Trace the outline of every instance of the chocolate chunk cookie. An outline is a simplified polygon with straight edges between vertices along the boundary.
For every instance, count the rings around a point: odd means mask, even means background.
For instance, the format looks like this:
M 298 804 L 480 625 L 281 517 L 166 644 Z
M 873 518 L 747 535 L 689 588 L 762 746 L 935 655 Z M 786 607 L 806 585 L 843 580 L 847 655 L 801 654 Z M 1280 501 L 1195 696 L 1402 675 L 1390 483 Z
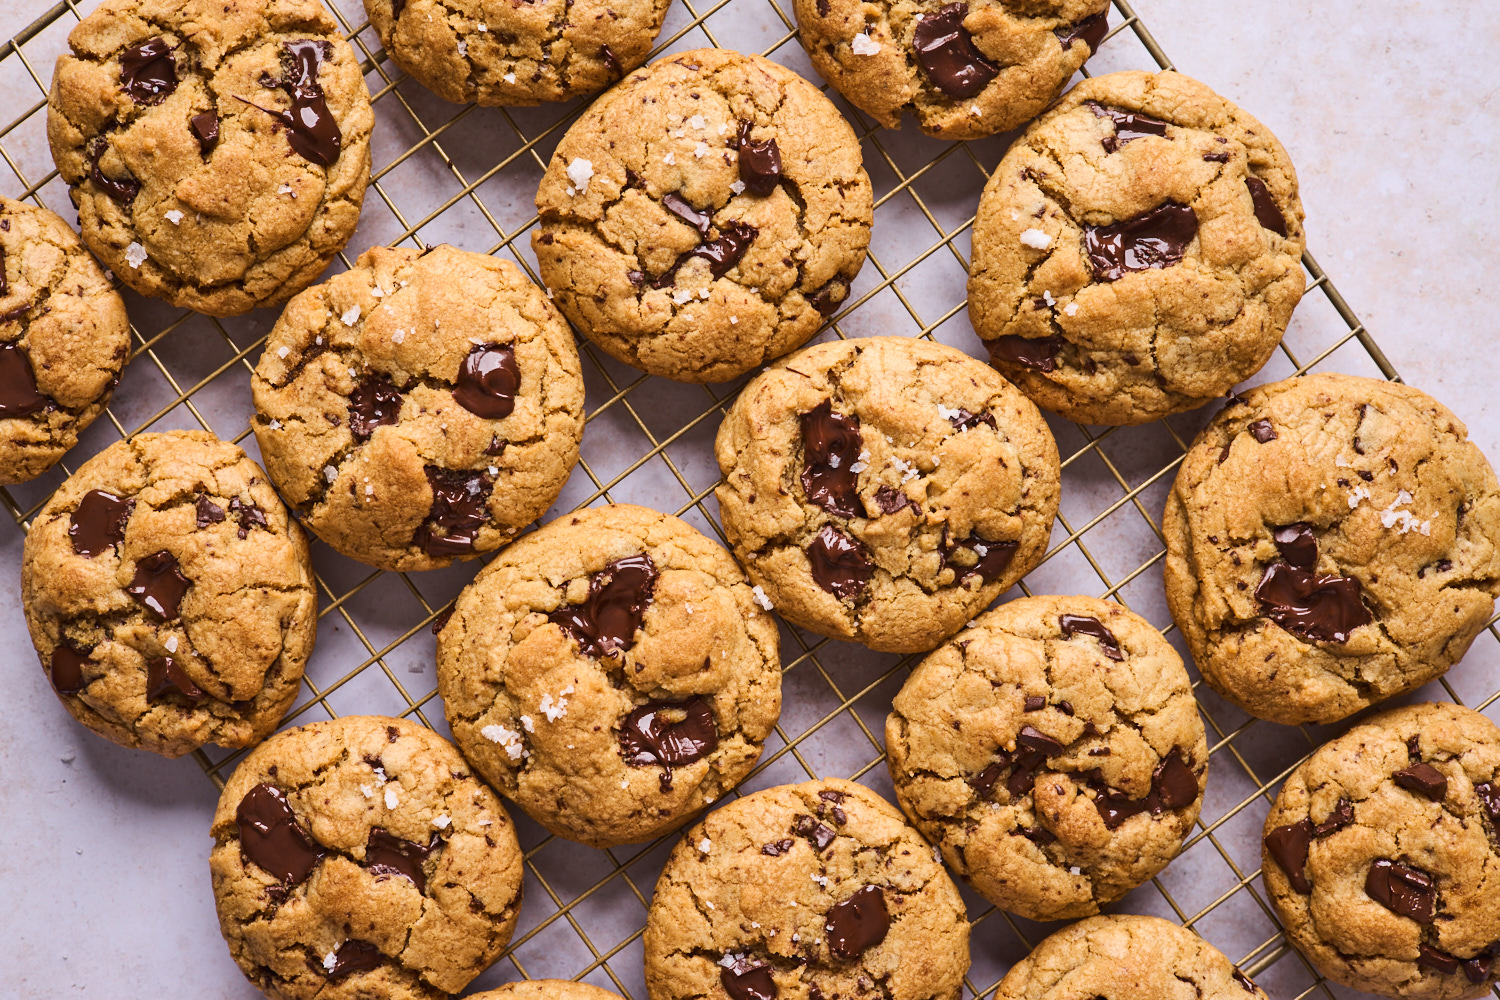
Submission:
M 975 223 L 968 295 L 970 319 L 997 368 L 1038 404 L 1076 421 L 1097 424 L 1137 424 L 1202 405 L 1259 371 L 1276 347 L 1305 286 L 1300 260 L 1305 240 L 1296 177 L 1285 150 L 1266 127 L 1200 83 L 1176 73 L 1122 72 L 1089 79 L 1074 88 L 1011 147 L 985 186 Z
M 1455 1000 L 1488 994 L 1500 977 L 1500 847 L 1500 729 L 1479 713 L 1447 703 L 1414 705 L 1382 713 L 1320 748 L 1287 779 L 1265 823 L 1262 875 L 1289 938 L 1325 976 L 1345 985 L 1394 998 Z
M 428 250 L 376 247 L 362 254 L 355 267 L 303 293 L 289 304 L 270 334 L 253 379 L 256 437 L 272 478 L 314 533 L 341 553 L 382 569 L 411 570 L 440 567 L 496 549 L 543 513 L 560 492 L 577 458 L 583 423 L 583 385 L 574 341 L 564 321 L 514 264 L 440 245 Z
M 1162 520 L 1167 546 L 1164 580 L 1169 607 L 1205 680 L 1220 694 L 1253 715 L 1283 723 L 1331 722 L 1433 680 L 1459 660 L 1490 617 L 1500 585 L 1500 483 L 1460 421 L 1438 401 L 1408 386 L 1343 375 L 1317 374 L 1270 384 L 1233 398 L 1199 435 L 1182 462 Z
M 731 802 L 691 828 L 671 854 L 656 886 L 644 935 L 645 975 L 651 1000 L 710 998 L 736 1000 L 812 1000 L 877 994 L 890 1000 L 958 1000 L 969 963 L 969 927 L 962 899 L 930 848 L 889 803 L 862 786 L 837 778 L 771 788 Z
M 77 435 L 103 411 L 129 354 L 130 330 L 123 300 L 107 281 L 97 263 L 63 220 L 48 210 L 0 196 L 0 486 L 30 481 L 52 467 L 77 441 Z
M 987 366 L 951 348 L 918 338 L 884 337 L 820 343 L 779 362 L 747 385 L 717 432 L 716 453 L 724 481 L 716 490 L 726 534 L 752 579 L 781 614 L 804 628 L 887 651 L 926 651 L 949 636 L 1041 561 L 1059 500 L 1059 460 L 1051 433 L 1033 405 Z
M 545 979 L 510 982 L 497 989 L 470 995 L 466 1000 L 619 1000 L 618 995 L 587 983 L 568 980 Z
M 316 632 L 316 596 L 306 540 L 259 469 L 238 447 L 203 431 L 140 435 L 110 447 L 81 466 L 37 513 L 24 544 L 21 593 L 27 625 L 44 669 L 64 706 L 83 724 L 113 742 L 175 758 L 208 743 L 241 748 L 269 736 L 295 697 Z
M 461 594 L 437 641 L 438 683 L 455 739 L 485 780 L 555 834 L 599 847 L 650 839 L 728 793 L 753 766 L 780 713 L 780 670 L 778 630 L 727 553 L 677 518 L 631 505 L 614 505 L 584 510 L 554 521 L 505 548 Z
M 1090 917 L 1065 927 L 1046 938 L 1025 959 L 1013 966 L 998 988 L 996 1000 L 1063 1000 L 1086 997 L 1108 1000 L 1191 997 L 1207 1000 L 1266 1000 L 1266 995 L 1218 950 L 1191 931 L 1160 918 L 1129 914 Z
M 886 727 L 888 761 L 901 807 L 960 877 L 1001 908 L 1038 921 L 1092 915 L 1163 869 L 1176 854 L 1199 814 L 1208 763 L 1207 744 L 1186 671 L 1173 649 L 1152 625 L 1117 604 L 1087 597 L 1018 598 L 983 616 L 920 663 L 896 697 Z
M 572 126 L 553 155 L 536 197 L 541 224 L 531 238 L 543 278 L 563 312 L 585 336 L 616 358 L 650 373 L 688 382 L 726 382 L 805 343 L 844 300 L 867 252 L 873 196 L 853 131 L 821 92 L 789 70 L 756 55 L 709 48 L 675 55 L 632 74 L 602 97 Z
M 365 9 L 389 57 L 408 73 L 444 100 L 488 106 L 516 106 L 561 101 L 597 92 L 617 82 L 645 61 L 664 19 L 671 0 L 529 0 L 525 3 L 491 0 L 456 5 L 442 0 L 364 0 Z
M 515 830 L 497 796 L 476 778 L 453 745 L 419 725 L 393 718 L 353 715 L 278 733 L 244 760 L 224 788 L 213 820 L 210 866 L 221 932 L 246 978 L 276 1000 L 338 1000 L 379 996 L 393 1000 L 441 1000 L 460 991 L 500 955 L 514 930 L 521 903 L 523 864 Z
M 800 37 L 816 70 L 847 99 L 886 128 L 898 128 L 902 111 L 911 111 L 923 132 L 940 139 L 969 139 L 1015 128 L 1039 114 L 1094 52 L 1108 32 L 1108 0 L 970 0 L 966 3 L 934 0 L 794 0 Z
M 70 52 L 58 58 L 48 104 L 48 134 L 54 159 L 79 211 L 84 243 L 133 290 L 211 315 L 228 316 L 284 302 L 312 282 L 353 234 L 369 175 L 369 141 L 374 118 L 357 59 L 319 0 L 107 0 L 69 33 Z

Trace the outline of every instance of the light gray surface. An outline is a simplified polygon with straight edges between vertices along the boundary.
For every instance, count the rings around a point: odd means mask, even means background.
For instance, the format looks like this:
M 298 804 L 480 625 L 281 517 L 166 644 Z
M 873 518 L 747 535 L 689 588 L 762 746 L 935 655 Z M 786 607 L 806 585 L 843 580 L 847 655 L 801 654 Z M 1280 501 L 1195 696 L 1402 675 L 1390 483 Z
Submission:
M 1248 4 L 1223 0 L 1139 0 L 1139 12 L 1178 65 L 1261 117 L 1290 150 L 1301 180 L 1311 248 L 1408 382 L 1431 392 L 1455 410 L 1487 453 L 1500 457 L 1495 310 L 1489 288 L 1500 269 L 1496 227 L 1500 214 L 1499 5 L 1468 0 Z M 76 726 L 51 694 L 26 637 L 16 583 L 22 532 L 0 524 L 0 562 L 12 575 L 0 592 L 0 637 L 9 655 L 0 756 L 0 935 L 0 992 L 25 998 L 85 993 L 98 997 L 253 997 L 218 938 L 206 866 L 214 790 L 191 759 L 173 762 L 113 747 Z M 1234 876 L 1206 840 L 1173 865 L 1162 879 L 1189 916 L 1224 891 Z M 644 912 L 635 894 L 617 879 L 573 912 L 602 952 L 639 926 Z M 1271 934 L 1254 901 L 1243 891 L 1198 927 L 1236 960 Z M 521 949 L 531 975 L 570 975 L 593 959 L 563 919 Z M 553 843 L 536 860 L 564 901 L 592 885 L 611 865 L 596 853 Z M 872 755 L 853 724 L 839 723 L 803 749 L 824 773 L 861 767 Z M 630 426 L 590 423 L 584 451 L 597 470 L 610 475 L 644 449 Z M 1238 743 L 1265 776 L 1306 751 L 1299 732 L 1260 724 Z M 1105 525 L 1087 536 L 1094 556 L 1120 576 L 1154 550 L 1140 531 Z M 986 986 L 1022 949 L 1003 922 L 992 916 L 975 935 L 975 983 Z M 803 668 L 788 675 L 784 728 L 796 733 L 821 716 L 829 695 L 820 678 Z M 1500 655 L 1485 637 L 1450 677 L 1461 695 L 1472 700 L 1500 688 Z M 364 658 L 343 622 L 325 617 L 313 674 L 327 682 Z M 356 614 L 363 623 L 391 615 L 396 635 L 411 624 L 411 603 L 400 584 L 388 579 L 365 593 Z M 822 661 L 845 691 L 858 690 L 894 660 L 832 646 Z M 1253 789 L 1233 760 L 1215 755 L 1205 816 L 1217 816 Z M 1116 458 L 1127 476 L 1160 465 L 1164 435 L 1139 428 L 1119 442 Z M 1102 506 L 1103 475 L 1076 468 L 1065 481 L 1064 512 L 1078 522 Z M 1229 857 L 1253 871 L 1255 834 L 1265 807 L 1257 803 L 1219 832 Z M 1087 566 L 1058 559 L 1037 576 L 1035 589 L 1096 593 L 1102 588 Z M 247 395 L 242 369 L 207 410 L 222 434 L 243 428 Z M 1320 344 L 1341 326 L 1316 292 L 1294 320 L 1292 338 Z M 419 694 L 432 686 L 426 633 L 387 662 Z M 850 335 L 881 332 L 906 317 L 885 293 L 844 324 Z M 674 461 L 699 488 L 711 479 L 711 420 Z M 526 218 L 534 172 L 489 189 L 511 227 Z M 676 510 L 684 501 L 681 488 L 662 474 L 614 497 Z M 876 248 L 926 220 L 893 204 L 877 216 Z M 1163 625 L 1158 574 L 1151 569 L 1123 596 Z M 720 36 L 749 50 L 773 43 L 781 32 L 766 8 L 751 15 L 761 29 Z M 50 0 L 18 0 L 0 11 L 0 39 L 51 7 Z M 1290 957 L 1261 978 L 1273 995 L 1294 996 L 1307 979 Z M 392 235 L 373 191 L 353 251 Z M 609 963 L 621 983 L 641 1000 L 638 941 Z M 919 163 L 943 147 L 919 138 L 909 126 L 884 142 Z M 556 907 L 533 875 L 521 928 L 533 927 Z M 339 712 L 392 704 L 381 689 L 351 685 Z M 471 249 L 488 249 L 494 234 L 458 222 L 441 236 Z M 963 279 L 950 268 L 907 293 L 952 298 Z M 63 33 L 54 30 L 26 53 L 44 80 Z M 688 404 L 653 382 L 636 395 L 642 410 Z M 453 186 L 435 171 L 392 178 L 392 187 L 428 183 L 446 199 Z M 7 71 L 2 82 L 12 113 L 38 97 Z M 1129 898 L 1126 909 L 1173 915 L 1149 886 Z M 860 715 L 877 733 L 890 686 L 860 704 Z M 647 899 L 661 851 L 631 870 L 633 883 Z M 468 573 L 450 573 L 430 582 L 431 601 L 446 600 Z M 1357 349 L 1345 348 L 1327 366 L 1374 374 Z M 960 220 L 973 210 L 973 177 L 957 203 L 928 203 Z M 144 359 L 131 366 L 121 398 L 136 390 L 149 400 Z M 411 140 L 398 126 L 375 155 L 380 166 Z M 1145 65 L 1106 46 L 1094 70 Z M 939 338 L 976 353 L 972 334 L 949 323 Z M 801 777 L 786 756 L 756 786 Z M 348 585 L 359 577 L 324 553 L 319 565 Z M 576 503 L 593 490 L 579 475 L 564 496 Z M 1075 433 L 1058 426 L 1064 455 L 1079 446 Z M 489 986 L 517 975 L 508 965 L 483 977 Z M 17 181 L 0 167 L 0 192 L 16 194 Z M 193 371 L 190 343 L 169 357 Z M 1160 511 L 1160 488 L 1142 497 L 1149 512 Z M 132 316 L 162 315 L 133 297 Z M 605 399 L 597 377 L 590 385 L 591 407 Z M 882 768 L 865 779 L 888 794 Z M 778 58 L 805 70 L 796 53 L 783 49 Z M 988 167 L 999 153 L 992 143 L 980 155 Z M 522 818 L 528 846 L 542 839 Z M 687 21 L 679 2 L 668 25 Z M 60 209 L 55 183 L 46 199 Z M 612 986 L 598 970 L 589 981 Z M 94 451 L 112 435 L 94 435 Z M 1280 358 L 1267 372 L 1286 373 Z

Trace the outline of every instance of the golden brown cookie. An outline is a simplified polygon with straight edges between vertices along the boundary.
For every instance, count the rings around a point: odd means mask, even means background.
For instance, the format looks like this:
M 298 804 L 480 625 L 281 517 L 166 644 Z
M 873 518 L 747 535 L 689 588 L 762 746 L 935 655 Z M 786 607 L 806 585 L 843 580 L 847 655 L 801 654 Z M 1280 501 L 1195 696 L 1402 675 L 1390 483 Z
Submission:
M 465 1000 L 619 1000 L 618 995 L 587 983 L 568 980 L 547 979 L 515 981 L 493 990 L 471 995 Z

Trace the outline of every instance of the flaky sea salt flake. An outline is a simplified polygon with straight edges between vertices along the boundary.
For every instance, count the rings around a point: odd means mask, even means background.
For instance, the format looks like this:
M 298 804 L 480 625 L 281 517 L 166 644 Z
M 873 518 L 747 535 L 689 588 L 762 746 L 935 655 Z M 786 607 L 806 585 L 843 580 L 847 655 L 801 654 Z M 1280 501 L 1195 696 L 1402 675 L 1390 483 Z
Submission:
M 582 157 L 571 160 L 566 169 L 567 176 L 580 193 L 586 193 L 591 179 L 594 173 L 591 161 Z
M 136 242 L 131 242 L 128 246 L 125 253 L 126 260 L 133 269 L 137 269 L 147 260 L 147 254 L 143 246 Z
M 1021 243 L 1034 249 L 1043 250 L 1050 246 L 1053 237 L 1042 231 L 1032 227 L 1022 231 L 1019 238 Z
M 760 585 L 755 585 L 752 589 L 752 595 L 757 604 L 765 610 L 769 611 L 773 609 L 773 604 L 764 592 Z
M 184 217 L 182 212 L 174 209 L 164 213 L 165 217 L 175 225 L 180 225 Z
M 882 50 L 879 43 L 870 38 L 868 34 L 862 32 L 855 35 L 852 41 L 851 48 L 855 55 L 870 56 L 877 54 Z

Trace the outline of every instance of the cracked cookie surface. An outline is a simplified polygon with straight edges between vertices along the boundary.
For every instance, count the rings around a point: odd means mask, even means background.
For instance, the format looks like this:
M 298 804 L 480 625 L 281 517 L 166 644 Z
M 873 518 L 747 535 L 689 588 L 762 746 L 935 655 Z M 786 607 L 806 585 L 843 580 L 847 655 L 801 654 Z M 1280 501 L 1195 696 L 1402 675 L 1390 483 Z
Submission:
M 888 759 L 898 799 L 919 830 L 942 850 L 948 865 L 991 902 L 1034 921 L 1089 916 L 1159 872 L 1174 858 L 1198 815 L 1208 766 L 1207 744 L 1187 673 L 1173 649 L 1151 624 L 1117 604 L 1088 597 L 1018 598 L 985 615 L 920 663 L 894 700 L 885 728 Z
M 872 193 L 854 132 L 820 91 L 794 73 L 757 55 L 705 48 L 662 59 L 630 75 L 598 100 L 570 129 L 552 157 L 535 199 L 541 222 L 531 239 L 543 280 L 556 296 L 556 304 L 587 338 L 621 361 L 653 374 L 688 382 L 726 382 L 805 343 L 846 298 L 866 255 L 872 216 Z
M 375 118 L 356 57 L 318 0 L 107 0 L 69 34 L 71 52 L 58 58 L 48 103 L 48 135 L 54 160 L 78 208 L 84 242 L 132 290 L 211 315 L 228 316 L 284 302 L 312 282 L 349 239 L 357 223 L 369 172 L 369 139 Z
M 1266 995 L 1219 951 L 1192 931 L 1160 918 L 1127 914 L 1090 917 L 1051 934 L 1007 974 L 995 995 L 1002 1000 L 1134 1000 L 1145 997 L 1155 1000 L 1266 1000 Z
M 857 641 L 879 650 L 907 652 L 931 649 L 1015 583 L 1044 557 L 1059 499 L 1059 464 L 1055 441 L 1035 406 L 993 370 L 955 349 L 916 338 L 880 337 L 817 344 L 773 365 L 745 387 L 717 433 L 716 454 L 724 482 L 715 490 L 726 534 L 752 579 L 784 618 L 822 634 Z
M 1306 240 L 1296 178 L 1286 151 L 1265 126 L 1200 83 L 1176 73 L 1121 72 L 1083 81 L 1015 142 L 987 182 L 976 217 L 968 292 L 970 320 L 999 370 L 1041 406 L 1084 424 L 1137 424 L 1202 405 L 1259 371 L 1279 342 L 1305 285 L 1299 260 Z
M 1204 678 L 1218 693 L 1253 715 L 1280 723 L 1331 722 L 1439 677 L 1461 658 L 1490 617 L 1500 585 L 1500 486 L 1485 456 L 1468 440 L 1466 427 L 1441 403 L 1409 386 L 1338 374 L 1313 374 L 1259 387 L 1230 401 L 1193 442 L 1178 472 L 1162 521 L 1167 547 L 1163 582 L 1169 607 Z
M 749 585 L 729 554 L 679 519 L 628 504 L 588 509 L 557 519 L 506 547 L 463 592 L 438 636 L 438 683 L 455 739 L 484 779 L 552 832 L 597 847 L 647 840 L 728 793 L 754 765 L 779 715 L 781 684 L 778 631 L 772 618 L 757 606 Z
M 770 788 L 727 804 L 690 829 L 672 852 L 655 887 L 644 937 L 646 981 L 651 1000 L 775 998 L 779 1000 L 815 1000 L 836 996 L 879 996 L 891 1000 L 958 1000 L 969 963 L 969 926 L 962 900 L 932 849 L 889 803 L 861 785 L 838 778 Z
M 428 250 L 376 247 L 362 254 L 354 268 L 304 292 L 289 304 L 271 332 L 251 383 L 257 412 L 253 425 L 269 473 L 311 531 L 340 552 L 373 566 L 396 570 L 431 569 L 494 550 L 543 513 L 563 487 L 576 461 L 583 427 L 583 383 L 572 334 L 542 293 L 512 263 L 440 245 Z
M 77 441 L 77 435 L 103 411 L 130 351 L 130 331 L 124 303 L 68 224 L 48 210 L 0 196 L 0 485 L 30 481 L 52 467 Z
M 84 725 L 115 743 L 175 757 L 212 742 L 230 748 L 251 745 L 271 733 L 295 697 L 316 632 L 316 598 L 307 542 L 258 466 L 236 446 L 203 431 L 140 435 L 110 447 L 81 466 L 39 511 L 25 540 L 20 591 L 28 627 L 44 669 L 64 706 Z
M 644 63 L 661 26 L 671 0 L 530 0 L 524 4 L 503 0 L 364 0 L 365 9 L 389 57 L 426 87 L 449 102 L 499 106 L 517 106 L 560 101 L 601 91 Z
M 936 0 L 794 0 L 801 41 L 818 73 L 847 99 L 886 128 L 898 128 L 902 111 L 910 111 L 926 134 L 952 140 L 976 138 L 1015 128 L 1041 113 L 1099 45 L 1107 31 L 1108 0 L 973 0 L 958 3 Z
M 1487 995 L 1500 977 L 1500 728 L 1479 713 L 1447 703 L 1428 703 L 1386 711 L 1320 748 L 1288 778 L 1266 820 L 1262 875 L 1289 938 L 1324 975 L 1347 986 L 1395 998 L 1450 1000 Z
M 215 843 L 209 861 L 221 932 L 245 977 L 269 996 L 281 1000 L 351 1000 L 374 996 L 396 1000 L 440 1000 L 460 991 L 500 955 L 514 930 L 521 903 L 523 864 L 515 830 L 497 796 L 475 777 L 454 746 L 422 726 L 394 718 L 349 716 L 289 730 L 266 742 L 239 765 L 221 795 L 211 828 Z

